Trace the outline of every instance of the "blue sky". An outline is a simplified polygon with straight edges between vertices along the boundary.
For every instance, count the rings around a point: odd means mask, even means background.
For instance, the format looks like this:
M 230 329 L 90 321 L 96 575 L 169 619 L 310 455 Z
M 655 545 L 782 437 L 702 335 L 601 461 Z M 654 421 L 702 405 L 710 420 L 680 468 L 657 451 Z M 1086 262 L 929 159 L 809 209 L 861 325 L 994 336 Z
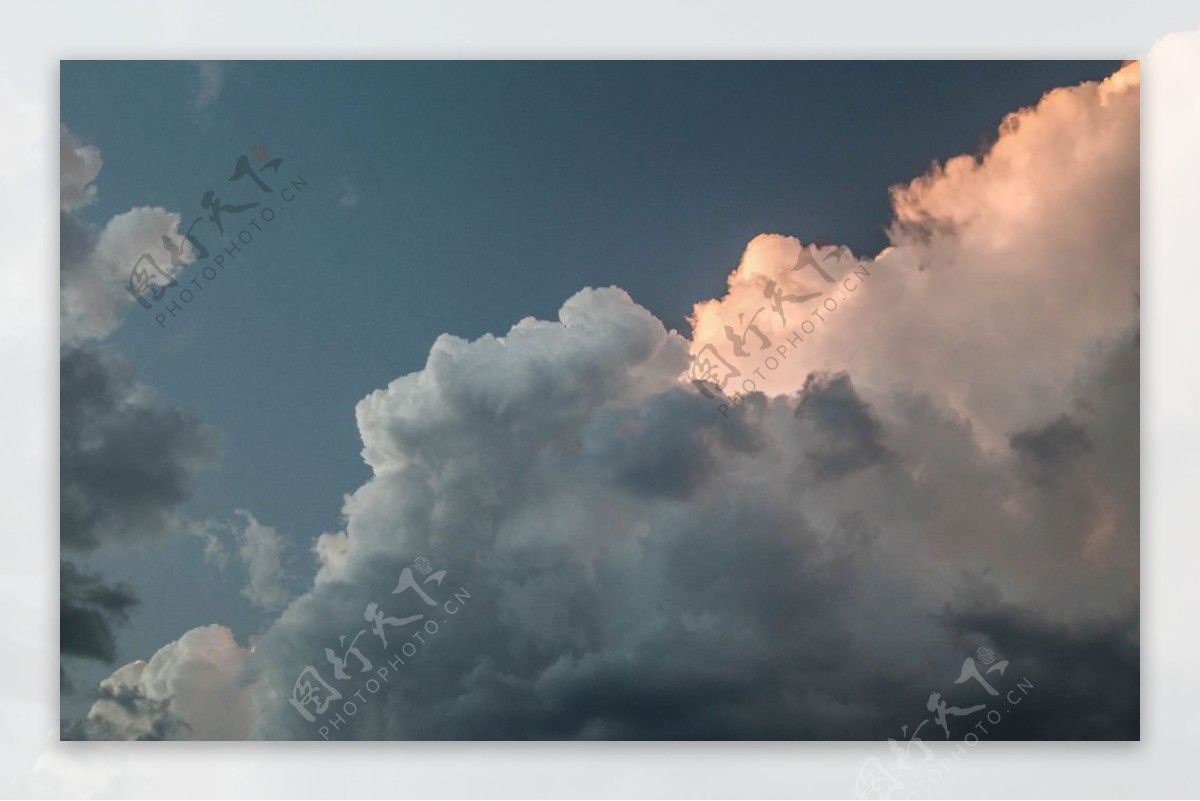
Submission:
M 225 184 L 237 158 L 258 143 L 283 160 L 279 176 L 303 175 L 309 186 L 166 331 L 132 304 L 112 341 L 136 364 L 140 379 L 224 432 L 225 456 L 187 512 L 192 518 L 225 520 L 244 508 L 289 540 L 296 575 L 310 575 L 308 548 L 316 535 L 338 529 L 342 496 L 367 480 L 353 406 L 370 392 L 422 366 L 433 340 L 444 331 L 469 339 L 506 330 L 523 317 L 553 318 L 564 300 L 583 286 L 619 285 L 666 324 L 680 329 L 694 302 L 719 296 L 747 242 L 762 231 L 845 242 L 856 252 L 878 252 L 891 216 L 887 188 L 923 174 L 933 161 L 982 148 L 1006 113 L 1031 104 L 1049 89 L 1110 75 L 1118 62 L 825 62 L 739 63 L 236 62 L 206 73 L 192 63 L 62 62 L 61 121 L 104 156 L 97 201 L 78 215 L 97 224 L 134 206 L 161 206 L 191 219 L 200 215 L 203 191 Z M 85 562 L 132 585 L 143 601 L 118 633 L 118 663 L 148 655 L 189 628 L 219 620 L 245 639 L 266 620 L 234 591 L 241 579 L 203 564 L 199 540 L 185 539 L 139 551 L 95 554 Z M 226 199 L 258 198 L 249 184 Z

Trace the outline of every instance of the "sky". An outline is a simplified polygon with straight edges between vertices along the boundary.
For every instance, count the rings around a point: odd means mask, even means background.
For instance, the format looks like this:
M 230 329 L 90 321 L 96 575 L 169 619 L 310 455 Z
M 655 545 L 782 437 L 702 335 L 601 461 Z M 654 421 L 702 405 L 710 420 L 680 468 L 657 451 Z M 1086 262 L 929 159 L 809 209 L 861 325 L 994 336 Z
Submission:
M 1136 467 L 1137 93 L 1086 87 L 1013 121 L 1051 89 L 1105 79 L 1120 62 L 203 63 L 63 62 L 63 557 L 92 577 L 64 572 L 64 608 L 80 610 L 78 655 L 64 660 L 63 718 L 80 718 L 109 674 L 107 702 L 136 687 L 137 713 L 101 707 L 89 736 L 318 737 L 278 693 L 339 634 L 337 614 L 421 554 L 488 589 L 455 650 L 436 653 L 408 676 L 446 716 L 404 727 L 419 705 L 397 690 L 340 737 L 883 738 L 927 692 L 898 689 L 874 705 L 859 697 L 886 690 L 853 612 L 898 592 L 894 625 L 955 674 L 968 628 L 1028 653 L 1036 641 L 1068 643 L 1044 672 L 1090 671 L 1079 656 L 1109 648 L 1127 657 L 1136 620 L 1136 468 L 1129 478 L 1130 432 Z M 724 330 L 761 307 L 765 282 L 803 294 L 819 277 L 789 269 L 812 241 L 844 244 L 867 272 L 851 324 L 829 326 L 740 406 L 676 386 L 704 345 L 729 347 Z M 206 214 L 201 197 L 212 188 L 225 203 L 272 202 L 279 214 L 163 327 L 122 286 L 142 247 Z M 171 642 L 164 665 L 200 655 L 230 700 L 253 693 L 252 719 L 196 719 L 212 699 L 165 697 L 139 664 Z M 1136 738 L 1136 655 L 1113 688 L 1112 719 L 1088 725 L 1064 698 L 1019 733 L 1038 738 Z M 701 590 L 724 581 L 688 553 L 742 570 L 727 591 L 746 642 L 723 646 L 705 639 L 720 616 Z M 228 180 L 242 155 L 276 191 Z M 612 633 L 639 594 L 661 612 Z M 891 548 L 908 555 L 906 576 L 874 572 Z M 954 498 L 995 505 L 999 518 L 983 523 Z M 897 688 L 934 682 L 916 661 Z M 691 649 L 723 658 L 698 671 L 685 660 Z M 717 523 L 754 534 L 733 550 Z M 961 590 L 964 576 L 987 574 L 987 590 Z M 828 699 L 806 698 L 814 676 L 828 684 Z M 192 252 L 181 282 L 210 262 Z M 834 657 L 856 667 L 843 676 L 822 663 Z M 1133 401 L 1120 393 L 1133 365 Z M 722 503 L 699 488 L 723 487 Z

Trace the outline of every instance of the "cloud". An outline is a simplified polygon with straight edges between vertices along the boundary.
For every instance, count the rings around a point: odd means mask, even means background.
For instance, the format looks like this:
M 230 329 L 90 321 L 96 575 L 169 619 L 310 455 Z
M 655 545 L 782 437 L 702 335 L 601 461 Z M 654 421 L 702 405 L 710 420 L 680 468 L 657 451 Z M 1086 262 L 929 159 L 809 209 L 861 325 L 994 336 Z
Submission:
M 84 144 L 63 125 L 60 137 L 60 205 L 63 210 L 73 210 L 89 204 L 94 200 L 97 190 L 92 184 L 101 169 L 102 163 L 99 150 L 94 146 Z
M 100 547 L 136 545 L 170 536 L 180 524 L 179 510 L 192 494 L 199 475 L 217 461 L 221 445 L 220 434 L 191 413 L 158 400 L 149 388 L 137 382 L 132 366 L 112 345 L 95 344 L 119 326 L 123 307 L 135 301 L 125 288 L 133 265 L 147 252 L 160 253 L 164 239 L 177 233 L 179 216 L 157 208 L 135 208 L 98 226 L 82 221 L 72 212 L 94 201 L 102 161 L 99 150 L 60 127 L 60 297 L 61 319 L 60 383 L 60 542 L 63 550 L 81 553 Z M 62 656 L 87 658 L 112 663 L 117 653 L 114 626 L 126 622 L 128 609 L 138 602 L 132 590 L 124 584 L 110 584 L 64 560 L 60 571 L 60 646 Z M 192 258 L 186 241 L 179 257 L 182 265 Z M 62 686 L 70 687 L 65 668 L 59 668 Z M 178 267 L 166 262 L 162 271 L 173 276 Z
M 322 533 L 314 543 L 312 550 L 317 559 L 319 568 L 314 579 L 314 584 L 338 580 L 344 576 L 349 548 L 348 538 L 345 532 Z
M 842 373 L 832 377 L 828 374 L 810 373 L 799 395 L 795 415 L 798 419 L 811 421 L 814 429 L 814 440 L 819 440 L 821 444 L 807 453 L 817 479 L 839 478 L 852 472 L 871 466 L 884 458 L 887 452 L 881 441 L 881 426 L 858 395 L 847 374 Z
M 115 639 L 112 626 L 126 621 L 129 609 L 139 602 L 126 584 L 107 584 L 97 575 L 79 570 L 71 562 L 61 561 L 60 566 L 60 648 L 62 656 L 91 659 L 111 663 L 115 658 Z M 64 671 L 62 683 L 67 684 Z
M 711 345 L 744 374 L 729 384 L 731 391 L 795 392 L 812 370 L 847 371 L 866 394 L 904 384 L 940 394 L 937 400 L 970 420 L 987 447 L 1004 448 L 1010 435 L 1058 416 L 1071 398 L 1069 376 L 1087 369 L 1096 343 L 1117 341 L 1137 327 L 1139 264 L 1139 67 L 1133 62 L 1105 81 L 1052 90 L 1035 106 L 1008 115 L 993 146 L 981 157 L 959 156 L 906 185 L 891 189 L 895 216 L 889 232 L 893 244 L 873 259 L 805 245 L 793 238 L 766 234 L 750 242 L 723 298 L 696 304 L 692 352 Z M 765 349 L 753 331 L 746 334 L 746 358 L 736 358 L 724 327 L 741 336 L 757 309 L 768 306 L 754 321 L 772 345 Z M 821 292 L 813 301 L 780 303 L 786 323 L 763 296 L 770 282 L 786 297 Z M 828 282 L 802 256 L 813 254 L 833 282 Z M 774 370 L 764 363 L 768 356 L 780 362 Z M 775 350 L 786 345 L 786 359 Z
M 292 595 L 291 580 L 284 570 L 283 557 L 288 544 L 274 528 L 262 524 L 247 510 L 239 509 L 234 512 L 241 520 L 223 521 L 208 520 L 188 523 L 187 532 L 203 541 L 205 560 L 223 572 L 228 567 L 231 554 L 235 555 L 246 572 L 246 583 L 240 592 L 257 607 L 268 610 L 277 610 L 283 607 Z
M 1010 664 L 1033 686 L 1028 699 L 1022 701 L 1021 714 L 1013 716 L 1012 726 L 997 730 L 1002 740 L 1070 740 L 1099 739 L 1138 740 L 1140 735 L 1140 664 L 1137 620 L 1121 618 L 1097 619 L 1075 624 L 1051 624 L 1028 611 L 1002 605 L 960 610 L 947 615 L 946 624 L 967 643 L 979 642 L 980 636 L 1010 660 Z
M 137 302 L 128 289 L 134 267 L 144 270 L 160 285 L 172 279 L 194 258 L 190 241 L 179 236 L 180 215 L 157 207 L 138 207 L 113 217 L 100 227 L 81 220 L 71 212 L 91 201 L 97 195 L 93 183 L 102 165 L 99 149 L 82 143 L 63 125 L 61 133 L 60 285 L 61 339 L 65 345 L 106 338 L 119 326 L 124 309 Z M 173 259 L 164 245 L 169 242 L 179 250 Z
M 661 387 L 678 373 L 683 340 L 644 319 L 644 312 L 617 290 L 595 290 L 571 298 L 556 323 L 522 322 L 502 340 L 438 340 L 425 369 L 362 401 L 357 413 L 374 479 L 348 499 L 344 567 L 293 603 L 261 639 L 250 667 L 261 709 L 257 737 L 318 737 L 286 701 L 292 684 L 306 665 L 331 670 L 320 654 L 360 629 L 366 602 L 386 602 L 404 566 L 426 553 L 476 600 L 333 736 L 352 738 L 730 738 L 877 739 L 894 733 L 921 707 L 939 675 L 950 689 L 966 651 L 943 610 L 955 608 L 964 583 L 994 592 L 994 604 L 1040 610 L 1029 619 L 1050 629 L 1075 627 L 1082 609 L 1130 602 L 1077 563 L 1086 543 L 1045 530 L 1027 531 L 1033 510 L 1010 510 L 1013 497 L 1035 490 L 1051 516 L 1074 498 L 1024 484 L 1016 455 L 990 459 L 961 418 L 918 395 L 898 393 L 882 415 L 859 397 L 849 377 L 813 377 L 797 420 L 795 399 L 754 397 L 742 419 L 722 419 L 708 400 L 682 386 Z M 1055 720 L 1048 708 L 1029 724 L 1047 736 L 1112 736 L 1111 721 Z M 679 478 L 634 482 L 638 466 L 673 466 Z M 834 431 L 845 437 L 849 456 L 827 457 Z M 1063 676 L 1038 674 L 1039 687 L 1060 694 Z M 371 639 L 376 667 L 388 652 Z M 948 551 L 940 536 L 953 530 L 956 546 Z
M 223 536 L 227 534 L 230 526 L 216 521 L 208 520 L 204 521 L 191 521 L 187 524 L 186 531 L 189 535 L 196 537 L 204 542 L 204 554 L 206 562 L 216 565 L 219 569 L 224 570 L 228 563 L 229 554 Z
M 251 697 L 238 680 L 249 652 L 239 646 L 228 628 L 213 625 L 190 630 L 177 640 L 163 647 L 147 662 L 139 660 L 124 666 L 100 684 L 100 696 L 83 720 L 65 724 L 62 739 L 153 740 L 165 739 L 208 740 L 244 739 L 248 735 L 252 712 Z
M 1086 430 L 1072 420 L 1066 413 L 1053 422 L 1035 429 L 1015 433 L 1009 438 L 1013 450 L 1028 458 L 1041 480 L 1053 480 L 1071 462 L 1092 448 Z
M 218 98 L 224 81 L 225 69 L 223 63 L 211 61 L 194 62 L 197 69 L 198 86 L 193 101 L 195 108 L 202 111 L 208 109 Z
M 119 324 L 122 307 L 135 301 L 126 289 L 130 269 L 146 250 L 161 251 L 163 238 L 177 233 L 180 216 L 157 208 L 136 208 L 112 218 L 103 226 L 95 226 L 78 219 L 70 210 L 90 202 L 96 192 L 92 183 L 103 164 L 99 152 L 62 126 L 62 208 L 60 215 L 62 339 L 60 385 L 61 539 L 64 549 L 85 550 L 105 544 L 142 542 L 167 535 L 176 525 L 176 509 L 188 498 L 200 472 L 216 461 L 220 448 L 219 434 L 190 413 L 157 400 L 149 388 L 137 382 L 132 365 L 112 347 L 87 342 L 108 336 Z M 190 260 L 190 246 L 185 240 L 180 258 Z M 168 275 L 175 269 L 170 263 L 163 265 Z
M 61 272 L 61 338 L 65 345 L 106 338 L 119 326 L 123 312 L 132 304 L 136 309 L 136 300 L 127 287 L 135 266 L 147 270 L 160 285 L 171 279 L 191 260 L 191 244 L 178 238 L 180 215 L 159 208 L 139 207 L 113 217 L 103 226 L 93 226 L 64 211 L 60 216 Z M 163 239 L 183 243 L 179 268 L 173 265 L 163 247 Z
M 983 159 L 954 160 L 896 192 L 892 247 L 870 260 L 830 247 L 807 251 L 829 275 L 800 262 L 801 242 L 770 234 L 751 241 L 724 297 L 697 305 L 692 340 L 672 332 L 619 288 L 584 289 L 565 301 L 556 320 L 521 319 L 505 336 L 438 337 L 424 367 L 363 398 L 355 412 L 371 479 L 344 500 L 344 530 L 317 539 L 318 579 L 265 630 L 244 665 L 260 738 L 353 738 L 882 739 L 921 719 L 931 690 L 957 701 L 968 689 L 954 684 L 965 658 L 986 642 L 1008 661 L 1012 677 L 1032 676 L 1040 698 L 1004 736 L 1136 738 L 1138 593 L 1137 66 L 1106 82 L 1057 91 L 1010 119 Z M 757 384 L 725 414 L 688 379 L 691 359 L 710 345 Z M 322 720 L 309 723 L 288 701 L 308 665 L 345 693 Z M 402 575 L 420 556 L 445 572 L 424 580 L 435 606 L 403 590 Z M 356 642 L 375 670 L 404 653 L 389 679 L 370 691 L 347 648 Z M 387 646 L 372 629 L 369 603 L 393 616 L 425 615 L 419 628 L 392 623 Z M 1105 710 L 1089 711 L 1080 688 L 1100 690 Z M 345 655 L 346 678 L 338 677 L 326 651 Z M 787 299 L 819 291 L 821 308 Z M 442 604 L 460 594 L 457 612 Z
M 178 509 L 191 495 L 201 473 L 215 464 L 221 449 L 220 434 L 191 413 L 158 400 L 148 388 L 136 381 L 133 368 L 121 355 L 105 347 L 89 346 L 63 349 L 60 367 L 60 453 L 61 541 L 64 549 L 87 550 L 102 545 L 142 543 L 164 537 L 179 527 Z
M 339 181 L 341 194 L 339 201 L 344 207 L 354 207 L 359 201 L 358 190 L 346 176 L 340 176 Z
M 283 607 L 291 596 L 287 588 L 281 558 L 284 542 L 276 530 L 258 522 L 250 512 L 243 510 L 236 510 L 245 521 L 245 526 L 240 533 L 239 555 L 248 568 L 249 582 L 242 592 L 256 606 L 266 609 L 278 609 Z

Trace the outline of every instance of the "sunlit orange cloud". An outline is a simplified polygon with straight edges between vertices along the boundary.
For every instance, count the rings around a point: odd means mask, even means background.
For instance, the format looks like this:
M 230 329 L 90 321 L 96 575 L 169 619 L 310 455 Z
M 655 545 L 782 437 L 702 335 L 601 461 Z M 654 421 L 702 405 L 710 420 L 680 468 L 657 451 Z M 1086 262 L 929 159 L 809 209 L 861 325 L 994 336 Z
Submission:
M 1139 258 L 1139 65 L 1133 61 L 1105 80 L 1050 91 L 1033 107 L 1013 112 L 1000 125 L 996 140 L 983 156 L 958 155 L 905 185 L 892 187 L 891 246 L 872 256 L 846 253 L 777 234 L 762 234 L 749 243 L 723 297 L 694 304 L 691 351 L 722 380 L 731 368 L 741 374 L 726 381 L 726 393 L 760 391 L 774 396 L 795 393 L 812 370 L 845 370 L 868 396 L 904 386 L 926 393 L 970 420 L 984 445 L 997 445 L 1012 431 L 1050 419 L 1069 406 L 1080 381 L 1109 341 L 1137 325 Z M 821 264 L 831 281 L 806 262 L 810 254 Z

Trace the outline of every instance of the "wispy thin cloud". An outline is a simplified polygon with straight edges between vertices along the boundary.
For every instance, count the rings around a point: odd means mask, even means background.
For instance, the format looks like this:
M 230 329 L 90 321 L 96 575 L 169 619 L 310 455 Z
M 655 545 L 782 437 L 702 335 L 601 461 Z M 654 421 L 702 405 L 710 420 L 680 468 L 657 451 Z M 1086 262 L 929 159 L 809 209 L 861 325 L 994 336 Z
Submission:
M 340 202 L 343 206 L 352 207 L 356 205 L 359 201 L 359 197 L 355 188 L 347 178 L 342 177 L 340 182 L 341 186 L 342 194 L 340 198 Z
M 196 62 L 198 73 L 198 87 L 193 103 L 198 110 L 205 110 L 215 102 L 219 96 L 224 80 L 225 70 L 220 62 L 208 61 Z

